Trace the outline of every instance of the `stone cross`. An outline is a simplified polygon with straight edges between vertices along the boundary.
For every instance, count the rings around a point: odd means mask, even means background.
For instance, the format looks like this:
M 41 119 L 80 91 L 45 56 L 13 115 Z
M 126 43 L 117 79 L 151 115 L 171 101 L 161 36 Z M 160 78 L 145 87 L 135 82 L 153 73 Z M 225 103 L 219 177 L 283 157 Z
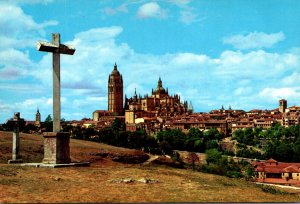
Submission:
M 52 43 L 45 42 L 41 42 L 41 41 L 37 42 L 37 50 L 39 51 L 52 52 L 53 54 L 53 132 L 60 132 L 60 115 L 61 111 L 60 96 L 60 54 L 62 54 L 73 55 L 75 51 L 75 48 L 62 44 L 60 44 L 60 35 L 59 33 L 55 33 L 53 34 L 52 35 Z
M 12 156 L 12 160 L 9 160 L 8 162 L 9 164 L 14 163 L 22 163 L 22 159 L 19 158 L 20 139 L 19 137 L 20 119 L 20 114 L 21 113 L 18 112 L 14 113 L 14 118 L 10 121 L 12 122 L 14 127 L 13 134 L 13 139 Z

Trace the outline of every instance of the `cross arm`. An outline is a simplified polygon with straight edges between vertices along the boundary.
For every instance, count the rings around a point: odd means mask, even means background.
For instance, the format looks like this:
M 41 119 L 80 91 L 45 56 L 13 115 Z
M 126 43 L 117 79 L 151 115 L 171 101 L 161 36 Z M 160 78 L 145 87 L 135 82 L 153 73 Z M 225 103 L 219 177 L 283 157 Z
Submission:
M 39 41 L 36 46 L 38 51 L 42 51 L 55 53 L 59 53 L 64 54 L 73 55 L 75 51 L 75 49 L 74 47 L 62 44 L 59 45 L 61 46 L 57 46 L 53 44 L 52 43 Z

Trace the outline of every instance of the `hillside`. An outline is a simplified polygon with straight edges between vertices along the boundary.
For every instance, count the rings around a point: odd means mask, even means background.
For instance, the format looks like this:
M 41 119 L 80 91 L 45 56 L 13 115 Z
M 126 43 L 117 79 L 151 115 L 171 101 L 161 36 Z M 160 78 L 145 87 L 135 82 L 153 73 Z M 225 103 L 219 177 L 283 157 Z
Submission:
M 91 161 L 92 165 L 88 167 L 48 169 L 49 168 L 41 168 L 23 167 L 5 164 L 10 157 L 11 133 L 0 132 L 0 150 L 1 154 L 0 175 L 0 202 L 295 202 L 300 200 L 298 192 L 293 192 L 287 193 L 278 191 L 274 194 L 262 191 L 261 187 L 246 181 L 181 169 L 174 169 L 162 166 L 138 164 L 127 164 L 118 162 L 114 159 L 116 155 L 126 157 L 138 156 L 143 157 L 143 153 L 138 151 L 85 141 L 75 140 L 71 140 L 71 152 L 72 160 L 83 161 Z M 42 157 L 42 136 L 21 134 L 21 153 L 24 160 L 31 161 L 40 161 Z

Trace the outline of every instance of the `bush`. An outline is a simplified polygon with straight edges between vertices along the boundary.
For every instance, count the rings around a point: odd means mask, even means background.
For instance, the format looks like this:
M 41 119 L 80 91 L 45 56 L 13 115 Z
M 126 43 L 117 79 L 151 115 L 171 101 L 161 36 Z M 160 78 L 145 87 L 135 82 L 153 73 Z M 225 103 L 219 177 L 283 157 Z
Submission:
M 222 167 L 216 164 L 208 164 L 210 165 L 205 165 L 200 169 L 203 171 L 209 173 L 220 175 L 224 175 L 226 174 L 226 170 Z
M 216 149 L 210 149 L 205 152 L 207 156 L 207 159 L 206 160 L 208 164 L 213 163 L 219 163 L 219 161 L 220 161 L 222 157 L 222 153 L 220 152 Z
M 234 178 L 242 178 L 243 176 L 243 174 L 237 171 L 227 171 L 226 174 L 227 177 Z
M 274 194 L 279 194 L 283 195 L 288 194 L 294 194 L 292 193 L 291 193 L 283 191 L 277 189 L 272 186 L 260 184 L 261 185 L 257 185 L 262 189 L 263 192 Z

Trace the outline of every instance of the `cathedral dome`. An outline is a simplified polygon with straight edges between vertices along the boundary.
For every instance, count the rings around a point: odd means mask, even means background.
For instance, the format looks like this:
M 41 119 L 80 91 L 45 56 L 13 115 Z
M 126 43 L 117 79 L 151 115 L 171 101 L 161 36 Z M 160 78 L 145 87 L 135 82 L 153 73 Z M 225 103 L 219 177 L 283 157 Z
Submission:
M 120 75 L 120 74 L 117 68 L 117 64 L 115 62 L 114 68 L 111 73 L 111 75 Z

